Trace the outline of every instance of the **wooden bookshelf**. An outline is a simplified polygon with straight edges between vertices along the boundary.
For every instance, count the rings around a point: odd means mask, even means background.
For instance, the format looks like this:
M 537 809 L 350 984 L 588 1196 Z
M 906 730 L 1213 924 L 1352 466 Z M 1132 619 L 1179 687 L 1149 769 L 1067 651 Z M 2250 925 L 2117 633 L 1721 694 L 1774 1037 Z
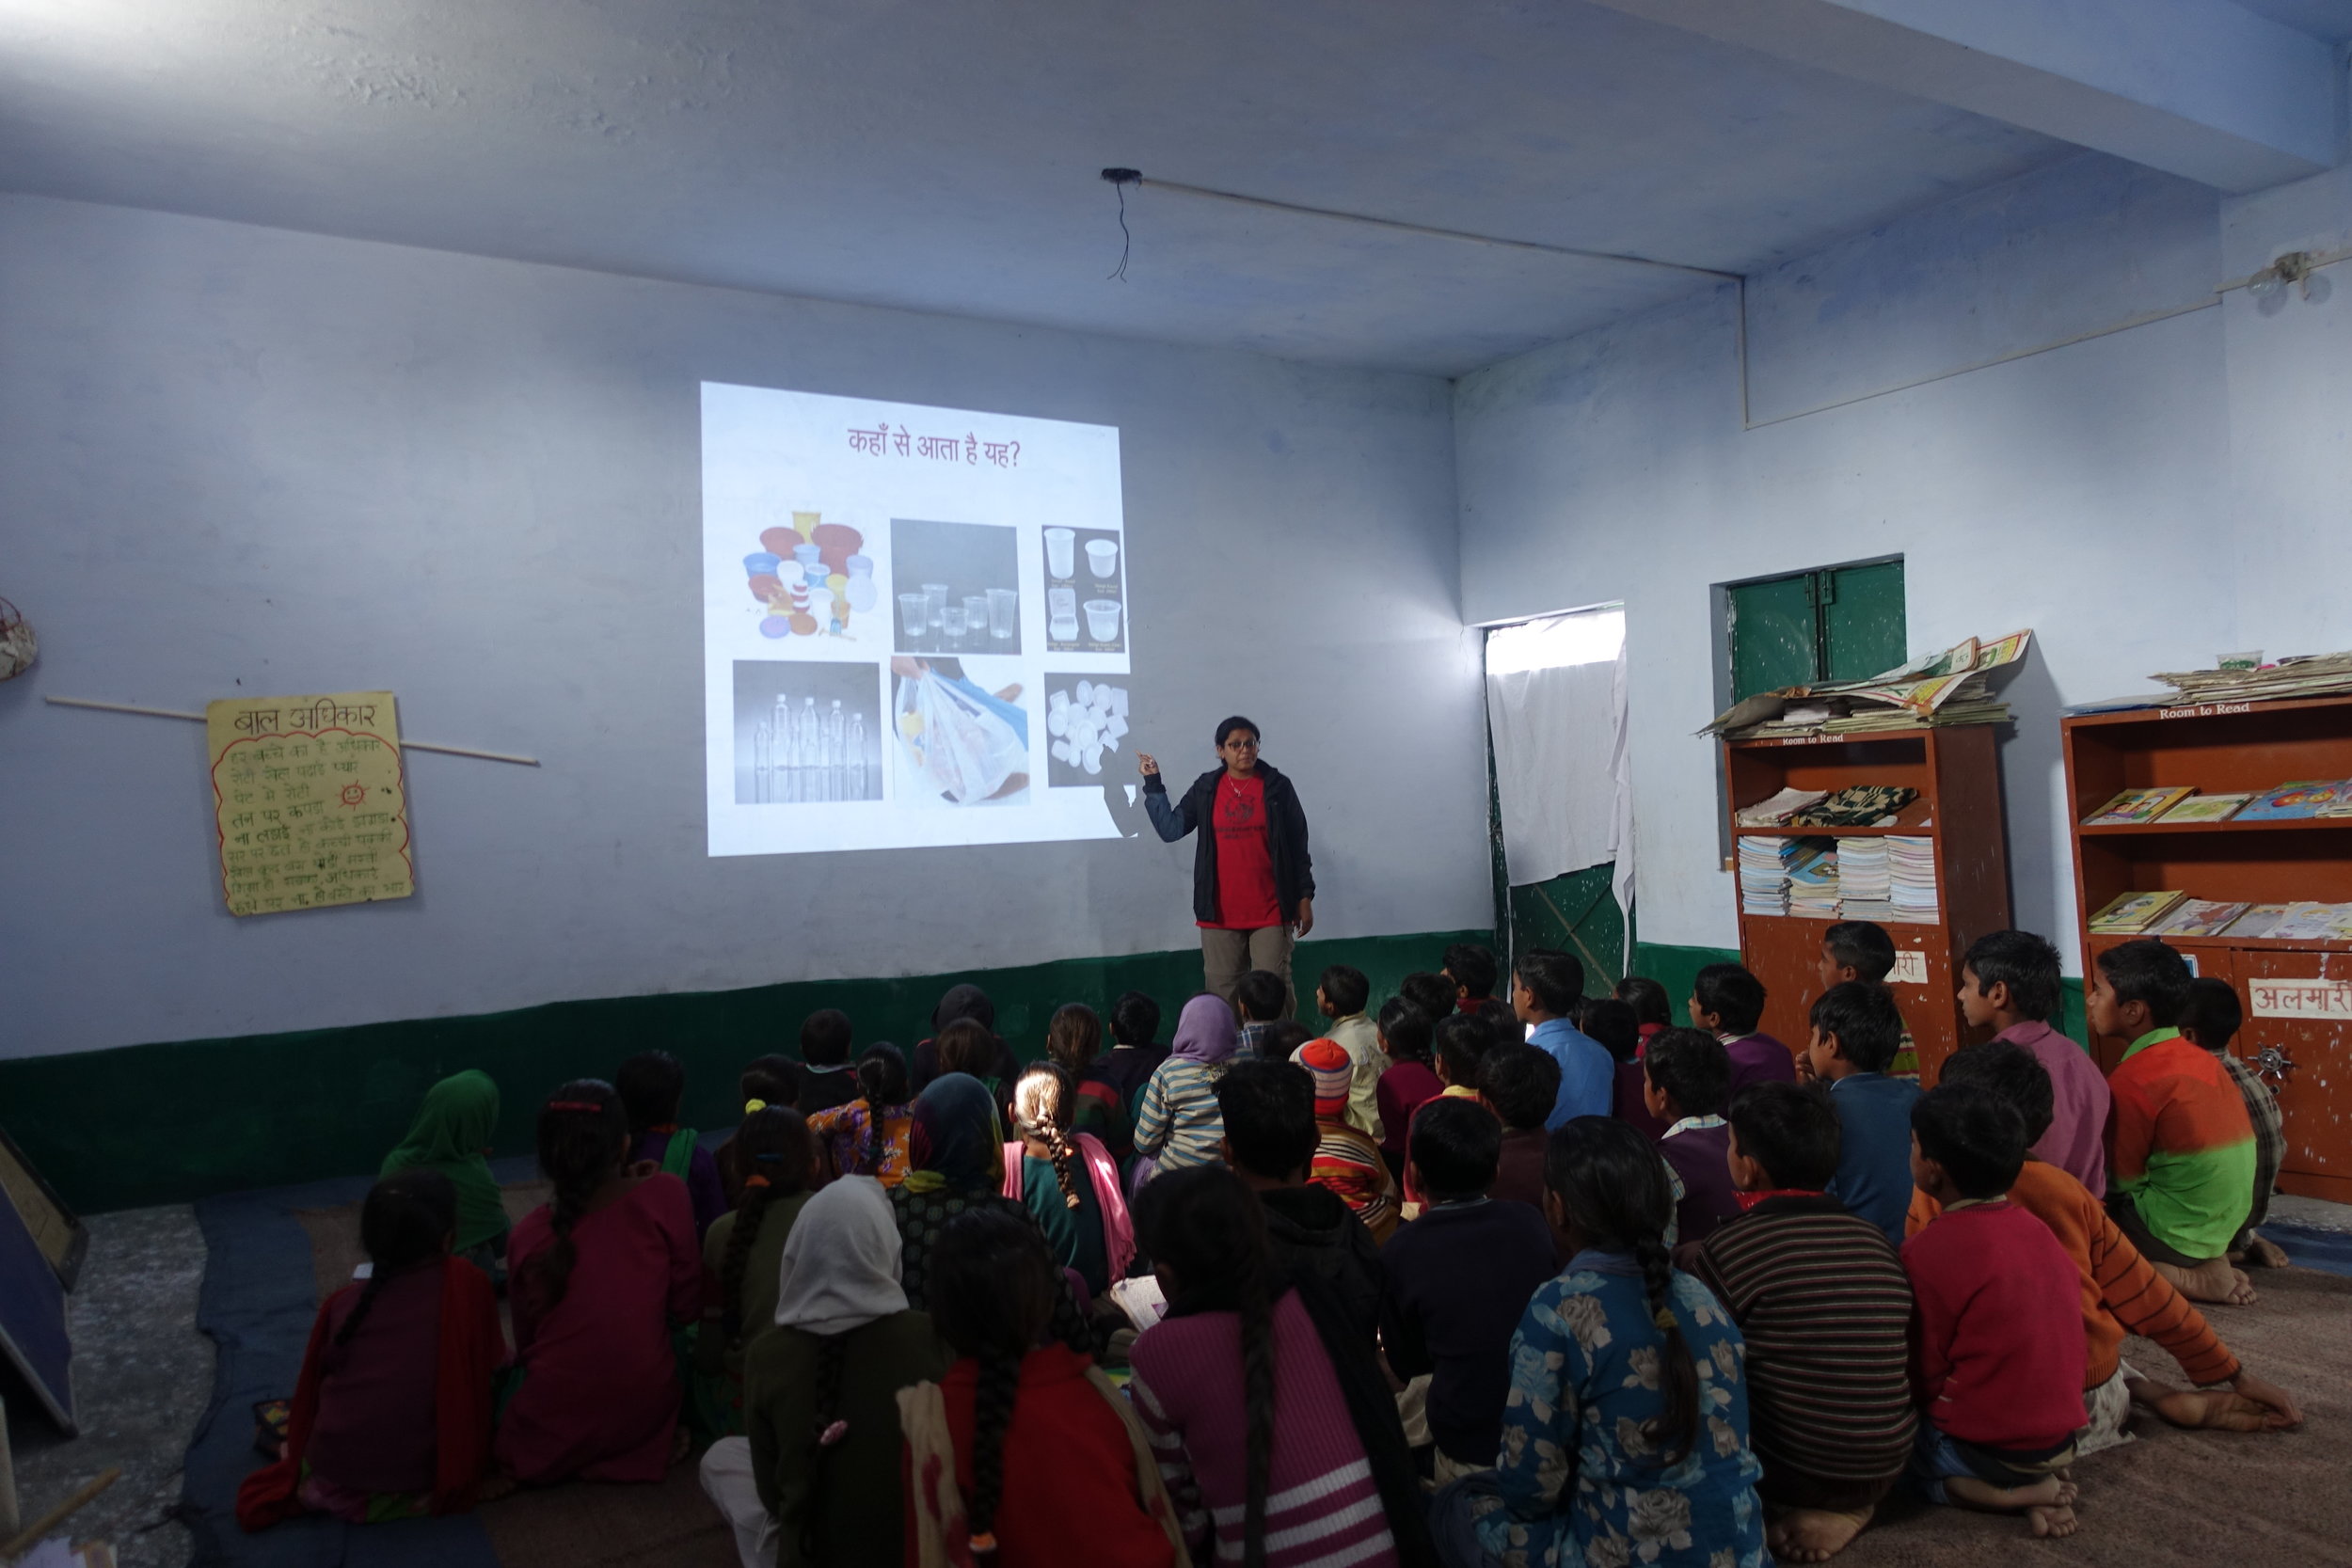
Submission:
M 2079 930 L 2087 973 L 2100 951 L 2133 938 L 2090 933 L 2088 918 L 2122 892 L 2182 890 L 2193 897 L 2274 903 L 2295 900 L 2352 901 L 2352 820 L 2321 818 L 2091 828 L 2079 825 L 2127 786 L 2193 785 L 2203 793 L 2265 790 L 2294 780 L 2352 778 L 2352 698 L 2320 698 L 2261 704 L 2200 705 L 2087 715 L 2062 721 Z M 2276 1006 L 2256 1006 L 2262 982 L 2310 981 L 2313 996 L 2341 995 L 2352 1010 L 2352 942 L 2217 937 L 2166 937 L 2201 973 L 2235 985 L 2247 1019 L 2233 1050 L 2264 1071 L 2279 1096 L 2288 1146 L 2278 1185 L 2288 1193 L 2352 1202 L 2352 1017 L 2267 1016 Z M 2094 1040 L 2101 1064 L 2112 1069 L 2128 1041 Z
M 1726 740 L 1723 744 L 1733 839 L 1907 835 L 1931 839 L 1939 903 L 1934 924 L 1882 922 L 1894 939 L 1900 966 L 1916 965 L 1925 982 L 1895 980 L 1891 986 L 1919 1054 L 1923 1082 L 1931 1085 L 1944 1059 L 1963 1045 L 1989 1037 L 1990 1030 L 1970 1030 L 1957 1005 L 1957 977 L 1965 949 L 1977 937 L 2010 925 L 2009 881 L 1994 725 L 1969 725 L 1838 736 Z M 1764 982 L 1769 996 L 1762 1028 L 1797 1049 L 1808 1038 L 1808 1009 L 1822 990 L 1819 972 L 1822 941 L 1832 920 L 1752 914 L 1740 911 L 1741 960 Z M 1920 795 L 1884 827 L 1802 829 L 1742 827 L 1736 814 L 1787 787 L 1829 790 L 1858 784 L 1902 785 Z

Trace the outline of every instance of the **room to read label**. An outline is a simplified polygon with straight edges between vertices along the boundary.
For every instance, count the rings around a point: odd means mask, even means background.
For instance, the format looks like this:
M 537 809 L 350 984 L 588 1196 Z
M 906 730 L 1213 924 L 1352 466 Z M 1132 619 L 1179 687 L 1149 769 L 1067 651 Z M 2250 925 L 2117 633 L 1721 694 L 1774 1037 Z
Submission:
M 2243 714 L 2251 712 L 2253 705 L 2249 702 L 2234 704 L 2206 704 L 2158 709 L 2157 717 L 2161 720 L 2169 720 Z
M 1890 983 L 1926 985 L 1929 980 L 1925 953 L 1921 950 L 1898 950 L 1894 966 L 1887 977 Z
M 2257 1017 L 2352 1020 L 2352 981 L 2318 979 L 2256 979 L 2248 983 L 2252 1014 Z

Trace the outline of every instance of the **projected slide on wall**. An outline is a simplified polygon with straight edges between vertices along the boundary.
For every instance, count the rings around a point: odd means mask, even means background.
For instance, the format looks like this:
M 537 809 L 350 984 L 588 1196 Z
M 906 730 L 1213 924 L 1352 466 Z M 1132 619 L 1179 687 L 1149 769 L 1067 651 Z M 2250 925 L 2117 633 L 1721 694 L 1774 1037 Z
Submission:
M 1119 837 L 1106 792 L 1136 782 L 1127 740 L 1131 627 L 1117 428 L 706 382 L 701 388 L 708 852 L 715 856 Z

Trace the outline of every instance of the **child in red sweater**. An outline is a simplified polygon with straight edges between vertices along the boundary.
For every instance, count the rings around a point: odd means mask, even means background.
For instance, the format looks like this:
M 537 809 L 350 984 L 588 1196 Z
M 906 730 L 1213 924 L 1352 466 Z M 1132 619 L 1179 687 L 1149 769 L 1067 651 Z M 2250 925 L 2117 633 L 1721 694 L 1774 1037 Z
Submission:
M 2082 1397 L 2087 1355 L 2071 1259 L 2045 1224 L 2004 1196 L 2018 1176 L 2027 1141 L 2023 1118 L 2009 1102 L 1980 1087 L 1958 1084 L 1923 1094 L 1912 1110 L 1912 1175 L 1918 1191 L 1942 1205 L 1942 1215 L 1904 1243 L 1901 1258 L 1915 1297 L 1912 1378 L 1922 1410 L 1913 1470 L 1931 1499 L 1993 1512 L 2026 1513 L 2037 1536 L 2074 1534 L 2076 1488 L 2066 1474 L 2086 1413 Z
M 1123 1400 L 1082 1352 L 1057 1342 L 1040 1346 L 1061 1288 L 1040 1232 L 1022 1206 L 988 1198 L 949 1221 L 929 1255 L 933 1325 L 959 1357 L 940 1384 L 916 1384 L 898 1396 L 907 1447 L 907 1562 L 929 1568 L 995 1563 L 1007 1568 L 1168 1568 L 1178 1557 L 1182 1531 L 1143 1433 Z

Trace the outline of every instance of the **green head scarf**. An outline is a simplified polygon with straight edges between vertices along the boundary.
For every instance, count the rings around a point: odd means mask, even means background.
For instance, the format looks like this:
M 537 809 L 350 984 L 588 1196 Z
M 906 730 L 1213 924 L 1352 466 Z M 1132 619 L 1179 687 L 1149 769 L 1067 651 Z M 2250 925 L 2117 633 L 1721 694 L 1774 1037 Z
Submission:
M 458 1198 L 456 1249 L 469 1251 L 509 1230 L 509 1222 L 497 1182 L 484 1154 L 493 1139 L 500 1112 L 500 1092 L 494 1081 L 479 1069 L 467 1069 L 436 1083 L 427 1092 L 405 1139 L 385 1158 L 379 1176 L 419 1166 L 440 1170 L 455 1183 Z

